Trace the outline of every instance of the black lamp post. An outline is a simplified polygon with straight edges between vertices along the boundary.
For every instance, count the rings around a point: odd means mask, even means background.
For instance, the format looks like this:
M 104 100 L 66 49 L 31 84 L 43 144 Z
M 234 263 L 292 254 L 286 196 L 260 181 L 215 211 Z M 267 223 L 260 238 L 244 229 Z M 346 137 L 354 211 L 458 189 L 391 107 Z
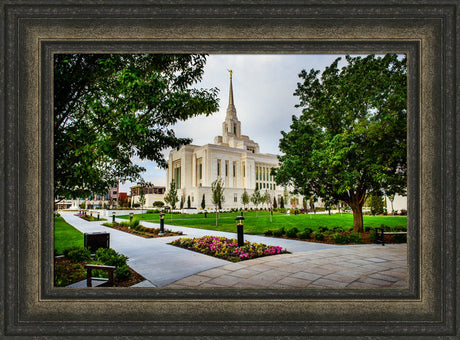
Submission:
M 164 218 L 165 214 L 164 213 L 160 213 L 160 230 L 159 235 L 163 235 L 165 234 L 164 229 Z
M 237 232 L 238 246 L 240 247 L 244 245 L 244 240 L 243 225 L 244 217 L 240 216 L 238 216 L 234 219 L 237 223 Z
M 115 218 L 116 212 L 113 212 L 112 215 L 112 222 L 115 223 Z
M 133 219 L 133 212 L 132 212 L 128 215 L 130 215 L 130 223 Z

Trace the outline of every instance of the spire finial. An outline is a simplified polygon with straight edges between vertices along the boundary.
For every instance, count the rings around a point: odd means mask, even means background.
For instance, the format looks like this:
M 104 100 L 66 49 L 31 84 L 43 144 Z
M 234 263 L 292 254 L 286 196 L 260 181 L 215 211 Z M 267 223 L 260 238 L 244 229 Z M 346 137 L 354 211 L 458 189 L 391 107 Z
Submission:
M 232 72 L 233 72 L 230 68 L 228 71 L 230 75 L 230 79 L 232 79 Z

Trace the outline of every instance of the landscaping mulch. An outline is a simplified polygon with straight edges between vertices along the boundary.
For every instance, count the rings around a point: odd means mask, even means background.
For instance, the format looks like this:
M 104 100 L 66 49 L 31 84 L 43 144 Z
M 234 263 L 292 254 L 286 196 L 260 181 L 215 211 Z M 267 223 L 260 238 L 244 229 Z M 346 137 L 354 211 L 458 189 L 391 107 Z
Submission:
M 141 231 L 136 230 L 120 224 L 115 225 L 106 223 L 106 224 L 103 225 L 117 230 L 118 230 L 138 236 L 146 238 L 156 238 L 161 237 L 176 236 L 183 235 L 183 233 L 179 232 L 174 232 L 165 229 L 165 234 L 163 235 L 159 235 L 159 234 L 155 232 Z M 157 231 L 160 229 L 153 229 Z
M 84 268 L 85 262 L 72 262 L 68 259 L 64 257 L 56 257 L 54 261 L 55 279 L 55 286 L 66 286 L 86 279 L 86 271 Z M 114 281 L 114 287 L 130 287 L 136 284 L 145 280 L 145 278 L 131 268 L 129 266 L 129 270 L 131 271 L 131 276 L 128 280 L 120 281 L 115 278 Z M 62 281 L 63 285 L 59 285 L 56 281 L 58 277 Z

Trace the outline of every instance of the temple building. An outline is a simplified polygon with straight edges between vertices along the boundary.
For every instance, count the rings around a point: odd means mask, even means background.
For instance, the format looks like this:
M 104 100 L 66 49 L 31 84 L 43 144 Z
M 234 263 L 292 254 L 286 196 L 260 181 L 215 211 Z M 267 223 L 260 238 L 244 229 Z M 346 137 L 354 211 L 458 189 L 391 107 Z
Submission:
M 277 155 L 260 152 L 259 144 L 241 133 L 241 123 L 238 119 L 233 97 L 232 70 L 230 74 L 229 101 L 225 120 L 222 125 L 222 135 L 214 137 L 214 143 L 200 146 L 191 144 L 170 152 L 168 161 L 167 180 L 167 189 L 173 179 L 178 190 L 178 195 L 186 201 L 190 198 L 192 207 L 200 208 L 204 194 L 206 209 L 213 209 L 211 183 L 219 178 L 223 179 L 225 200 L 222 207 L 225 209 L 242 207 L 241 198 L 245 188 L 249 195 L 252 195 L 257 184 L 262 195 L 267 191 L 271 196 L 271 202 L 275 196 L 279 203 L 285 189 L 276 185 L 274 179 L 270 174 L 271 169 L 278 166 Z M 251 202 L 247 207 L 255 207 Z M 286 201 L 284 206 L 290 205 Z

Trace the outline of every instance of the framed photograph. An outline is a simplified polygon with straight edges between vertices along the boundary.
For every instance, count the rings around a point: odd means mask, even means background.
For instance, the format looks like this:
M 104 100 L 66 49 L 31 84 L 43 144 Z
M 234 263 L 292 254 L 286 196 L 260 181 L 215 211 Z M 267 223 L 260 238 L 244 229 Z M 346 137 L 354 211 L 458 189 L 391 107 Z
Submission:
M 3 224 L 1 239 L 4 260 L 2 264 L 1 317 L 3 336 L 79 338 L 86 336 L 149 337 L 256 337 L 322 337 L 347 338 L 354 336 L 381 338 L 389 336 L 457 338 L 458 334 L 458 281 L 457 249 L 458 227 L 456 180 L 458 138 L 456 134 L 458 89 L 455 84 L 458 79 L 455 37 L 458 32 L 458 3 L 448 0 L 438 3 L 404 1 L 400 4 L 382 4 L 366 1 L 303 3 L 254 2 L 247 4 L 237 2 L 204 4 L 199 1 L 180 3 L 171 1 L 141 2 L 131 5 L 120 2 L 103 3 L 47 2 L 18 4 L 8 1 L 1 2 L 2 28 L 0 57 L 4 61 L 1 74 L 2 97 L 0 134 L 2 138 L 1 177 L 2 206 L 0 217 Z M 389 53 L 407 57 L 407 275 L 405 285 L 377 287 L 347 287 L 247 286 L 189 285 L 125 288 L 116 287 L 78 288 L 56 288 L 54 278 L 54 225 L 56 132 L 55 127 L 56 55 L 209 54 L 210 58 L 228 55 L 253 56 L 286 56 L 329 55 L 384 55 Z M 237 122 L 232 116 L 216 128 L 214 145 L 243 141 L 247 152 L 257 154 L 257 140 L 243 139 Z M 221 65 L 230 88 L 221 88 L 231 103 L 237 73 L 227 72 L 231 65 Z M 223 158 L 213 171 L 231 174 L 232 165 Z M 169 178 L 180 178 L 171 159 Z M 193 200 L 196 206 L 204 193 L 193 191 Z M 270 189 L 271 180 L 260 180 L 260 185 Z M 206 180 L 195 172 L 195 181 Z M 291 112 L 286 112 L 286 121 L 291 122 Z M 244 169 L 236 162 L 235 173 Z M 219 104 L 225 110 L 227 101 Z

